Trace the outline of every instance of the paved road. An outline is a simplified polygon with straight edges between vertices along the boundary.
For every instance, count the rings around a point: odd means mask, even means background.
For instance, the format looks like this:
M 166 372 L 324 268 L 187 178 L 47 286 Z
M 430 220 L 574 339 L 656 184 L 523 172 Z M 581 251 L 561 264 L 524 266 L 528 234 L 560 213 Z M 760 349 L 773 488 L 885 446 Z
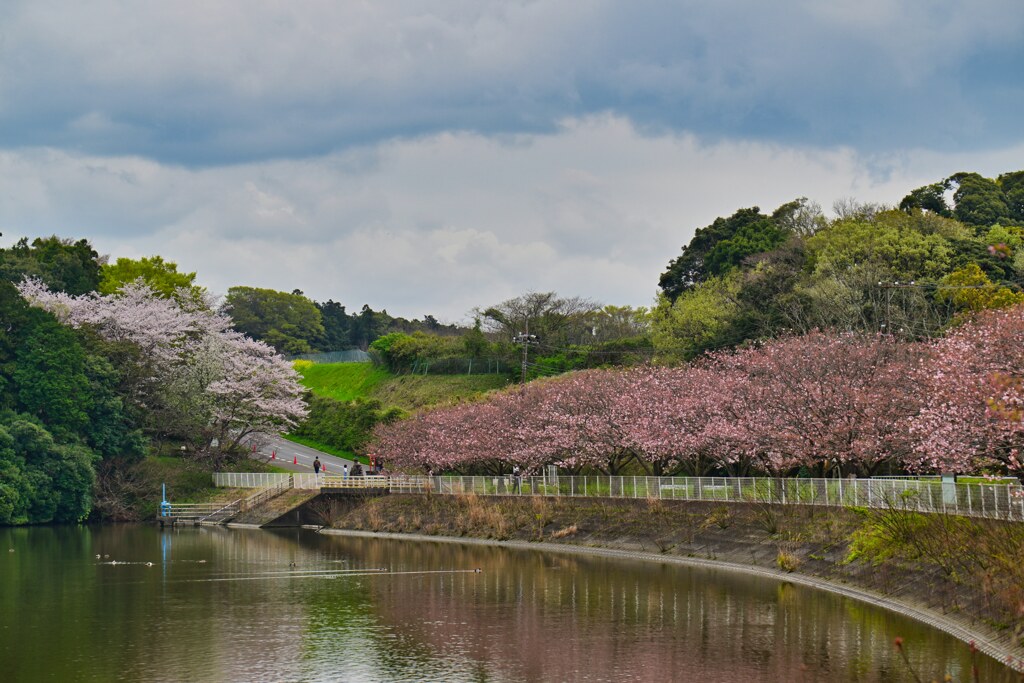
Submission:
M 294 443 L 277 436 L 271 437 L 261 436 L 261 445 L 250 457 L 296 472 L 313 472 L 313 460 L 318 457 L 329 474 L 341 474 L 343 465 L 348 465 L 350 472 L 354 463 L 350 460 L 334 456 L 300 444 Z M 277 457 L 270 459 L 273 453 Z

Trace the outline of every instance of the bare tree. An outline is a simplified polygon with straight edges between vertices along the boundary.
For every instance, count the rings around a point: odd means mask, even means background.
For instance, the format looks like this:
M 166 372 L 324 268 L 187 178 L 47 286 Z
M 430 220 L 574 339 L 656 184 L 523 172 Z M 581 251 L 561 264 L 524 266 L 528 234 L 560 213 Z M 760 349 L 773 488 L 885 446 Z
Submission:
M 561 298 L 554 292 L 531 292 L 483 309 L 474 309 L 474 314 L 478 316 L 486 330 L 508 339 L 521 332 L 528 332 L 535 335 L 545 344 L 559 346 L 568 343 L 577 343 L 591 333 L 589 315 L 600 308 L 595 301 L 578 297 Z

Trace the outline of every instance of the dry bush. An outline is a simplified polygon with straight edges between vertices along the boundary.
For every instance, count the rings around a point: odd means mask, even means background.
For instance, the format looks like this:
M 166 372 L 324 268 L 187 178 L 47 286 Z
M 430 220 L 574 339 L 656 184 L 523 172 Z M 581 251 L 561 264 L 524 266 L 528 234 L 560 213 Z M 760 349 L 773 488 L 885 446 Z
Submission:
M 345 510 L 345 506 L 339 500 L 328 497 L 320 497 L 310 502 L 307 509 L 312 517 L 323 527 L 333 527 L 344 516 Z
M 780 548 L 777 555 L 776 563 L 779 568 L 787 572 L 794 572 L 799 568 L 801 561 L 799 557 Z
M 578 528 L 576 524 L 573 524 L 553 532 L 550 536 L 553 539 L 559 539 L 574 535 L 578 532 Z
M 366 520 L 368 528 L 374 531 L 381 531 L 386 527 L 386 523 L 378 505 L 377 505 L 375 501 L 368 504 L 365 509 L 366 511 Z
M 733 523 L 733 513 L 729 506 L 725 504 L 718 504 L 708 514 L 701 523 L 701 529 L 709 528 L 713 525 L 721 529 L 728 529 Z
M 466 512 L 465 518 L 469 527 L 462 530 L 472 533 L 482 531 L 488 535 L 497 539 L 506 539 L 511 536 L 510 521 L 508 517 L 501 508 L 482 499 L 473 492 L 460 497 Z

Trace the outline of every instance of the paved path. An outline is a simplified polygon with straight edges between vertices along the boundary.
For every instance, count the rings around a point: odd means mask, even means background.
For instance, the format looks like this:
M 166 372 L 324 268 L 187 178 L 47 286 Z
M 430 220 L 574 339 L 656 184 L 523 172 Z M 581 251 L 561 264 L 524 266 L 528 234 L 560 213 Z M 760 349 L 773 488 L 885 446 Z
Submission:
M 325 467 L 328 474 L 342 474 L 342 465 L 347 465 L 350 472 L 354 464 L 353 461 L 328 454 L 310 447 L 295 443 L 277 436 L 269 437 L 264 436 L 260 438 L 263 446 L 249 456 L 294 472 L 313 472 L 313 460 L 318 457 Z M 276 458 L 270 459 L 272 453 L 276 453 Z

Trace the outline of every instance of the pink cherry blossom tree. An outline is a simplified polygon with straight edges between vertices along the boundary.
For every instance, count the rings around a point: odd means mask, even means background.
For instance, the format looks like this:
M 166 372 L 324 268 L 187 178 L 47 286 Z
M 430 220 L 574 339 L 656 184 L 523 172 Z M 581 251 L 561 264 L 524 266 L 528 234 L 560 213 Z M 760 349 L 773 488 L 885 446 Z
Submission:
M 161 298 L 143 283 L 128 284 L 118 293 L 106 296 L 95 293 L 78 296 L 49 291 L 38 280 L 26 280 L 18 286 L 23 298 L 55 315 L 63 323 L 76 328 L 88 328 L 108 341 L 130 345 L 138 350 L 129 386 L 129 400 L 151 417 L 150 431 L 158 434 L 166 430 L 191 441 L 200 452 L 217 457 L 224 449 L 231 450 L 252 433 L 275 433 L 292 427 L 307 414 L 296 372 L 271 347 L 232 331 L 230 319 L 214 310 L 210 302 L 187 297 Z M 221 447 L 210 450 L 209 443 L 216 438 Z
M 776 340 L 759 347 L 719 355 L 716 360 L 722 372 L 738 372 L 741 379 L 735 387 L 734 417 L 746 434 L 732 432 L 732 438 L 746 444 L 747 454 L 756 458 L 763 469 L 779 474 L 801 465 L 814 469 L 820 476 L 837 467 L 844 471 L 870 475 L 886 462 L 899 462 L 911 449 L 905 426 L 906 420 L 918 411 L 916 388 L 910 376 L 919 359 L 919 347 L 888 338 L 817 332 Z
M 910 422 L 910 430 L 915 439 L 914 455 L 907 460 L 910 467 L 920 470 L 963 472 L 987 466 L 1003 468 L 1019 477 L 1024 476 L 1019 454 L 1024 437 L 1019 410 L 1021 404 L 1020 379 L 1024 365 L 1024 306 L 1019 305 L 1008 309 L 982 311 L 933 345 L 931 362 L 920 367 L 916 375 L 924 401 L 921 411 Z

